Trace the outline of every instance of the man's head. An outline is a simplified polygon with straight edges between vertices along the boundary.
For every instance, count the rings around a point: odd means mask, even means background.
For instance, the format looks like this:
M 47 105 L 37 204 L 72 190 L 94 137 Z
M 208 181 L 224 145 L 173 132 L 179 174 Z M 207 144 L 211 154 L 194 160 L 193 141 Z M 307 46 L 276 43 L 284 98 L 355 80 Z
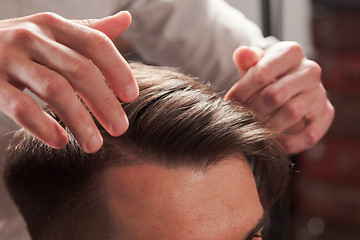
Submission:
M 211 240 L 218 239 L 245 239 L 248 234 L 251 238 L 256 225 L 263 220 L 264 211 L 276 201 L 284 190 L 288 176 L 288 162 L 279 144 L 274 140 L 275 136 L 260 124 L 252 112 L 234 102 L 226 102 L 220 97 L 192 79 L 170 69 L 133 64 L 132 68 L 140 89 L 140 94 L 137 101 L 122 104 L 129 118 L 130 126 L 124 136 L 112 137 L 96 122 L 104 139 L 104 145 L 96 154 L 85 154 L 69 132 L 69 144 L 63 149 L 57 150 L 49 148 L 23 129 L 16 135 L 9 147 L 5 163 L 5 182 L 10 193 L 24 217 L 31 235 L 35 239 L 118 239 L 123 240 L 188 239 Z M 60 121 L 50 108 L 46 108 L 49 114 Z

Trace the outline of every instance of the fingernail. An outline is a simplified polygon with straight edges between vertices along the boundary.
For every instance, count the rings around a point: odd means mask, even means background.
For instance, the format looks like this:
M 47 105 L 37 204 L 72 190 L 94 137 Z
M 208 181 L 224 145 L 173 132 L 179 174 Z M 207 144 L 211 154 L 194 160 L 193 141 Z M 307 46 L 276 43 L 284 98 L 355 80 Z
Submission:
M 127 129 L 129 125 L 129 124 L 128 120 L 126 116 L 122 116 L 124 117 L 120 117 L 112 126 L 112 135 L 115 136 L 119 136 L 123 134 Z
M 97 151 L 101 148 L 103 141 L 101 136 L 99 135 L 101 134 L 95 134 L 95 135 L 91 137 L 87 142 L 86 140 L 84 151 L 88 153 L 93 153 Z
M 126 10 L 121 10 L 123 11 L 119 11 L 119 12 L 114 14 L 113 16 L 117 16 L 123 14 L 130 14 L 130 12 Z
M 138 84 L 131 83 L 127 85 L 126 85 L 123 90 L 123 98 L 125 98 L 121 100 L 128 102 L 134 101 L 138 96 L 139 94 L 139 89 L 137 85 Z

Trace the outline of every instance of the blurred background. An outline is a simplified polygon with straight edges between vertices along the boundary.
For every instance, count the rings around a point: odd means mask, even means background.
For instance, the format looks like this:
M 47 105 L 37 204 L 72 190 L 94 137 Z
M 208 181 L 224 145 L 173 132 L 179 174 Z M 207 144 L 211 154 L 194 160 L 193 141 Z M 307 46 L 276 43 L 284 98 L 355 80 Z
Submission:
M 295 169 L 288 192 L 281 203 L 277 205 L 272 215 L 268 239 L 323 240 L 360 240 L 360 234 L 360 0 L 262 0 L 250 1 L 228 0 L 228 2 L 242 11 L 252 20 L 262 27 L 265 35 L 272 35 L 282 40 L 293 40 L 299 42 L 303 47 L 306 55 L 320 64 L 323 70 L 322 80 L 336 111 L 335 119 L 327 135 L 317 146 L 293 158 L 296 164 Z
M 302 46 L 307 56 L 320 64 L 323 70 L 323 82 L 328 91 L 329 96 L 336 110 L 336 114 L 334 122 L 328 133 L 322 141 L 312 149 L 292 158 L 296 164 L 289 189 L 281 203 L 276 206 L 271 216 L 267 239 L 280 240 L 360 240 L 360 0 L 226 0 L 233 6 L 239 9 L 250 19 L 262 27 L 265 35 L 272 35 L 281 40 L 291 40 L 299 42 Z M 21 218 L 9 214 L 15 211 L 13 206 L 9 206 L 8 211 L 0 213 L 0 240 L 28 240 L 29 236 L 16 230 L 19 226 L 23 225 Z M 9 203 L 9 198 L 4 194 L 4 186 L 0 184 L 0 205 Z M 11 126 L 1 126 L 0 134 L 5 134 L 1 129 L 15 128 Z M 0 153 L 7 143 L 0 143 Z

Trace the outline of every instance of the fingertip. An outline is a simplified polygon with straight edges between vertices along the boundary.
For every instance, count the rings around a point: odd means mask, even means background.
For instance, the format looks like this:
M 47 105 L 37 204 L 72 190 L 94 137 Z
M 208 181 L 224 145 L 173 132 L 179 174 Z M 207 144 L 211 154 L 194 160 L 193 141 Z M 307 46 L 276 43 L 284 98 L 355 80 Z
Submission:
M 238 47 L 234 52 L 233 55 L 233 59 L 235 60 L 237 56 L 243 52 L 244 51 L 246 51 L 246 49 L 250 48 L 246 46 L 242 46 Z
M 109 133 L 113 136 L 119 136 L 125 133 L 129 126 L 129 122 L 125 114 L 124 116 L 120 117 L 111 127 L 111 133 Z
M 101 147 L 103 143 L 103 139 L 99 132 L 98 134 L 94 134 L 90 139 L 89 138 L 86 142 L 82 144 L 80 144 L 82 148 L 84 151 L 85 152 L 91 154 L 89 153 L 94 153 L 98 151 Z
M 117 96 L 124 102 L 128 103 L 133 101 L 138 97 L 139 93 L 139 88 L 136 81 L 134 77 L 131 69 L 127 62 L 124 62 L 123 68 L 117 77 L 121 79 L 117 84 L 116 81 L 113 81 L 113 84 L 109 83 L 114 90 Z
M 120 11 L 119 14 L 121 14 L 125 16 L 127 16 L 130 21 L 132 20 L 132 17 L 130 12 L 126 10 L 122 10 L 124 11 Z
M 233 97 L 234 93 L 233 88 L 229 88 L 231 89 L 225 94 L 224 99 L 226 101 L 228 101 L 233 100 L 234 96 Z
M 224 101 L 229 101 L 230 100 L 229 93 L 230 92 L 227 92 L 224 97 Z
M 60 126 L 60 130 L 58 127 L 57 131 L 58 131 L 57 137 L 54 143 L 54 146 L 52 146 L 56 149 L 60 149 L 66 146 L 68 141 L 68 136 L 65 130 Z
M 132 21 L 132 17 L 129 11 L 125 10 L 121 11 L 116 14 L 112 16 L 114 17 L 117 17 L 121 21 L 122 27 L 123 28 L 127 29 L 130 25 Z
M 224 97 L 224 100 L 227 101 L 232 100 L 236 101 L 241 102 L 241 98 L 240 100 L 238 93 L 238 88 L 239 82 L 238 82 L 234 84 L 227 92 Z
M 30 132 L 39 139 L 51 147 L 55 149 L 60 149 L 66 146 L 66 145 L 68 141 L 68 137 L 67 133 L 63 127 L 52 117 L 48 114 L 44 114 L 45 118 L 41 122 L 38 128 L 36 128 L 33 126 L 28 126 L 27 128 Z
M 247 46 L 242 46 L 235 50 L 234 54 L 233 55 L 233 60 L 236 66 L 241 70 L 246 71 L 251 67 L 255 65 L 261 58 L 261 56 L 255 48 L 245 47 Z
M 115 93 L 120 99 L 122 101 L 128 103 L 134 101 L 139 95 L 139 88 L 137 82 L 134 77 L 132 73 L 132 71 L 129 65 L 125 62 L 122 69 L 120 70 L 119 74 L 117 74 L 116 78 L 118 79 L 110 82 L 109 82 L 111 87 Z
M 130 13 L 127 11 L 121 11 L 116 14 L 101 19 L 89 20 L 84 20 L 80 21 L 82 24 L 102 32 L 106 34 L 110 39 L 114 39 L 127 30 L 131 23 L 131 18 L 132 20 Z M 77 22 L 79 21 L 74 21 Z
M 123 88 L 122 93 L 122 100 L 125 102 L 131 102 L 135 100 L 139 95 L 139 89 L 137 84 L 136 82 L 132 83 L 134 82 L 128 84 Z
M 249 52 L 251 52 L 251 51 L 250 47 L 244 46 L 240 46 L 242 47 L 239 47 L 234 51 L 233 56 L 233 60 L 236 62 L 245 55 Z

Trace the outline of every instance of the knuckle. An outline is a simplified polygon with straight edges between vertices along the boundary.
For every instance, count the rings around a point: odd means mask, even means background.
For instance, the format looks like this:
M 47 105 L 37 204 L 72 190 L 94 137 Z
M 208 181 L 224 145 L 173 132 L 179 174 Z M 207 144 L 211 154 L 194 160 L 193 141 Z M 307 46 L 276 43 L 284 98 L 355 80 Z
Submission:
M 59 80 L 55 80 L 53 79 L 50 81 L 45 81 L 42 86 L 42 95 L 46 100 L 56 99 L 56 96 L 58 96 L 62 95 L 69 90 L 69 87 L 67 83 L 63 81 Z
M 292 103 L 288 103 L 285 107 L 285 109 L 287 116 L 291 119 L 300 119 L 302 117 L 303 111 L 303 110 L 300 105 L 294 102 L 290 102 Z
M 10 106 L 10 113 L 11 111 L 13 115 L 16 120 L 21 119 L 24 117 L 29 117 L 31 114 L 35 109 L 33 102 L 26 100 L 28 99 L 22 98 L 21 97 L 16 99 L 15 99 Z
M 314 146 L 319 140 L 320 139 L 320 135 L 318 131 L 314 128 L 310 128 L 310 130 L 309 128 L 305 135 L 306 141 L 307 146 L 310 147 Z
M 288 41 L 289 47 L 290 52 L 291 52 L 299 56 L 302 56 L 303 58 L 304 54 L 302 48 L 300 44 L 296 42 L 290 41 L 289 43 Z
M 284 104 L 284 101 L 282 96 L 279 90 L 278 92 L 275 88 L 269 87 L 269 88 L 265 93 L 265 100 L 267 104 L 275 107 L 279 107 Z
M 61 17 L 57 14 L 50 12 L 41 12 L 43 13 L 38 13 L 34 15 L 34 21 L 40 23 L 48 25 L 53 25 L 54 23 L 58 23 L 60 21 Z
M 67 68 L 70 74 L 74 77 L 78 78 L 78 80 L 80 80 L 87 77 L 92 70 L 93 67 L 91 62 L 89 61 L 91 60 L 84 59 L 81 57 L 73 57 L 69 59 L 68 58 Z
M 259 65 L 255 68 L 253 73 L 254 79 L 259 85 L 264 86 L 268 84 L 271 80 L 271 69 L 267 66 L 263 65 Z
M 13 41 L 20 42 L 28 42 L 33 40 L 35 36 L 35 35 L 27 26 L 23 26 L 15 29 L 11 32 L 11 38 Z
M 319 89 L 318 94 L 322 99 L 328 99 L 327 95 L 327 91 L 326 90 L 320 81 L 319 85 Z
M 322 108 L 321 111 L 323 114 L 324 118 L 325 118 L 330 122 L 332 122 L 335 116 L 335 109 L 334 107 L 328 99 L 326 99 L 325 103 Z
M 316 79 L 320 80 L 320 75 L 321 77 L 322 70 L 319 64 L 314 61 L 310 60 L 307 60 L 307 64 L 309 68 L 309 73 L 312 75 L 316 76 Z
M 88 46 L 90 48 L 95 52 L 103 51 L 104 49 L 109 47 L 112 43 L 110 39 L 103 33 L 99 31 L 94 30 L 90 30 L 85 37 L 85 42 Z
M 335 110 L 334 106 L 329 102 L 331 101 L 328 101 L 328 110 L 331 120 L 334 119 L 335 115 Z
M 108 111 L 113 111 L 114 107 L 115 106 L 116 106 L 117 101 L 115 97 L 113 96 L 106 96 L 108 97 L 104 97 L 101 102 L 101 110 L 106 113 L 110 112 Z
M 328 95 L 326 90 L 322 83 L 320 82 L 316 82 L 318 83 L 313 84 L 313 86 L 308 86 L 308 90 L 312 92 L 313 95 L 316 95 L 317 100 L 320 101 L 322 102 L 320 103 L 325 103 L 328 99 Z

